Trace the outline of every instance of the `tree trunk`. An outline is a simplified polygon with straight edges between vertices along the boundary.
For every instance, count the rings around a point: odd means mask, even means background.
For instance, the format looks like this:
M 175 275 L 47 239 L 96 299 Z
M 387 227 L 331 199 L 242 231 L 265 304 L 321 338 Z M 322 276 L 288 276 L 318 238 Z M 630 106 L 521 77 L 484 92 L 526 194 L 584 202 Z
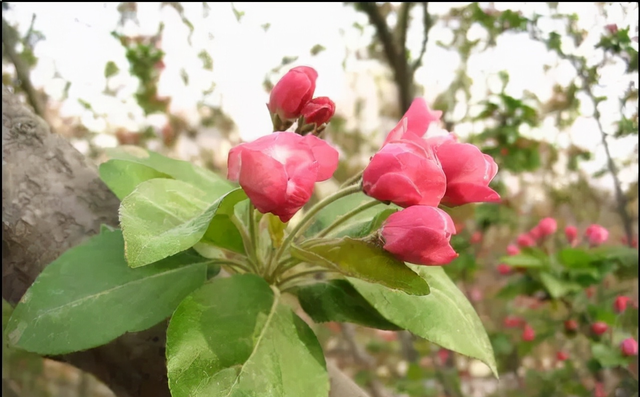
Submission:
M 46 123 L 25 106 L 3 86 L 2 105 L 2 294 L 4 299 L 13 304 L 19 300 L 45 266 L 70 248 L 99 232 L 101 223 L 117 227 L 119 201 L 100 179 L 95 168 L 66 139 L 51 133 Z M 168 322 L 164 321 L 150 329 L 142 332 L 126 334 L 106 345 L 84 351 L 52 358 L 66 362 L 94 375 L 108 386 L 118 397 L 157 397 L 170 396 L 165 366 L 165 333 Z M 331 397 L 368 396 L 336 367 L 329 366 L 332 388 Z

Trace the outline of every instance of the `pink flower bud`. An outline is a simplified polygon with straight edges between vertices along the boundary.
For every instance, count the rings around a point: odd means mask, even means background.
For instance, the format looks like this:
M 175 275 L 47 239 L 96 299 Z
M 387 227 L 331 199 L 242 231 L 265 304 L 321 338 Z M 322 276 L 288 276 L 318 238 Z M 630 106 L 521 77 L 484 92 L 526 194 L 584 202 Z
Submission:
M 529 342 L 534 340 L 535 338 L 535 332 L 533 328 L 529 325 L 527 323 L 524 327 L 522 334 L 522 339 L 525 341 Z
M 562 351 L 558 351 L 556 354 L 556 357 L 558 361 L 564 361 L 568 359 L 568 355 L 566 352 Z
M 543 236 L 541 231 L 539 225 L 537 225 L 531 229 L 528 233 L 528 234 L 532 239 L 537 241 L 538 240 L 542 238 Z
M 299 66 L 291 69 L 281 78 L 271 91 L 268 106 L 269 110 L 272 114 L 277 113 L 281 120 L 295 120 L 301 115 L 301 111 L 306 104 L 312 99 L 315 88 L 317 73 L 313 68 L 305 66 Z
M 521 326 L 524 324 L 524 320 L 522 318 L 515 316 L 510 315 L 504 318 L 503 323 L 504 327 L 509 328 L 516 328 Z
M 384 223 L 381 229 L 381 233 L 384 243 L 384 249 L 393 254 L 400 260 L 421 265 L 446 265 L 458 256 L 449 243 L 452 234 L 456 232 L 451 218 L 446 212 L 434 207 L 415 205 L 390 215 Z
M 546 217 L 541 220 L 538 225 L 539 232 L 542 238 L 551 235 L 555 233 L 557 229 L 557 223 L 555 219 L 550 217 Z
M 601 226 L 596 224 L 592 224 L 585 230 L 585 235 L 589 242 L 591 246 L 597 246 L 607 241 L 609 234 L 608 230 Z
M 576 332 L 578 329 L 578 324 L 576 320 L 571 319 L 565 321 L 564 324 L 565 331 L 570 332 Z
M 625 296 L 619 296 L 615 299 L 614 304 L 614 310 L 618 313 L 622 313 L 626 310 L 628 302 L 630 301 L 630 298 Z
M 608 325 L 606 323 L 602 322 L 596 322 L 591 325 L 591 329 L 593 333 L 597 335 L 601 335 L 605 333 L 608 329 Z
M 638 353 L 638 344 L 636 340 L 632 338 L 628 338 L 624 340 L 623 340 L 620 345 L 622 353 L 625 356 L 636 356 Z
M 338 166 L 338 152 L 324 141 L 312 135 L 303 136 L 290 132 L 277 132 L 237 146 L 229 151 L 228 164 L 228 179 L 239 183 L 255 207 L 262 213 L 272 213 L 280 218 L 282 222 L 287 222 L 310 198 L 313 191 L 315 182 L 329 179 Z
M 455 136 L 433 124 L 440 119 L 441 111 L 431 111 L 423 98 L 417 98 L 394 129 L 389 133 L 385 141 L 384 146 L 396 141 L 410 141 L 430 152 L 432 149 L 446 177 L 446 193 L 442 199 L 443 205 L 454 206 L 475 202 L 497 202 L 501 199 L 498 194 L 487 186 L 497 172 L 497 165 L 490 156 L 484 154 L 474 145 L 457 143 Z
M 567 239 L 567 241 L 570 245 L 574 246 L 577 241 L 578 229 L 574 226 L 567 226 L 565 229 L 565 235 Z
M 528 234 L 526 233 L 522 233 L 524 234 L 519 235 L 516 242 L 517 242 L 518 246 L 523 247 L 521 248 L 528 247 L 533 247 L 536 243 L 534 239 Z
M 498 167 L 492 157 L 482 153 L 475 145 L 462 143 L 453 143 L 449 141 L 437 146 L 436 153 L 446 177 L 447 188 L 442 203 L 448 206 L 455 206 L 478 202 L 500 202 L 500 195 L 488 186 L 498 171 Z
M 616 24 L 609 24 L 605 26 L 606 30 L 611 34 L 615 34 L 618 32 L 618 28 Z
M 593 397 L 607 397 L 607 394 L 604 388 L 604 384 L 601 382 L 596 382 L 595 385 Z
M 317 97 L 308 102 L 301 110 L 301 114 L 304 118 L 304 124 L 313 124 L 320 125 L 328 122 L 333 116 L 335 112 L 335 105 L 333 101 L 327 97 Z
M 392 142 L 386 145 L 377 153 L 373 157 L 363 174 L 363 189 L 364 193 L 381 201 L 390 201 L 399 206 L 406 207 L 417 205 L 437 206 L 446 191 L 446 177 L 429 147 L 423 147 L 410 141 L 402 140 Z
M 438 123 L 443 112 L 430 110 L 424 98 L 415 98 L 410 107 L 396 126 L 388 135 L 383 145 L 383 146 L 392 141 L 403 139 L 406 133 L 410 133 L 419 138 L 423 137 L 432 123 Z
M 483 237 L 482 232 L 478 231 L 476 231 L 471 235 L 470 242 L 472 244 L 477 244 L 481 242 Z
M 439 359 L 441 364 L 444 364 L 447 360 L 449 357 L 451 352 L 449 350 L 442 348 L 440 348 L 437 353 Z
M 501 263 L 496 266 L 497 271 L 502 275 L 507 275 L 511 273 L 512 269 L 509 265 Z
M 511 244 L 507 246 L 507 254 L 510 256 L 518 255 L 520 253 L 520 249 L 515 245 Z

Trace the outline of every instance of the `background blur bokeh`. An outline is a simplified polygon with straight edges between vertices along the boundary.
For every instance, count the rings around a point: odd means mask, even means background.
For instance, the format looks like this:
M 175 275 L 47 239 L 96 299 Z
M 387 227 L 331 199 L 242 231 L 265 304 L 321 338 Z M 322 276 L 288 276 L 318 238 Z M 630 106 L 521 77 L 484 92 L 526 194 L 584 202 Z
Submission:
M 120 145 L 137 145 L 225 173 L 227 154 L 233 145 L 271 133 L 271 123 L 266 105 L 270 88 L 291 67 L 305 64 L 318 70 L 316 96 L 329 96 L 336 104 L 336 113 L 324 136 L 341 152 L 341 164 L 333 179 L 319 184 L 315 195 L 322 196 L 362 168 L 416 96 L 424 96 L 431 107 L 443 111 L 443 125 L 462 140 L 474 143 L 495 159 L 500 169 L 492 185 L 504 197 L 501 205 L 479 204 L 452 210 L 459 234 L 454 240 L 461 257 L 444 268 L 472 301 L 493 341 L 503 377 L 497 384 L 483 364 L 459 356 L 449 357 L 426 342 L 357 327 L 318 326 L 326 354 L 375 395 L 441 396 L 592 395 L 594 384 L 582 370 L 588 366 L 588 354 L 568 368 L 555 358 L 558 350 L 567 346 L 580 350 L 577 341 L 567 342 L 548 325 L 536 344 L 523 349 L 503 327 L 503 316 L 535 306 L 535 298 L 495 296 L 510 280 L 495 270 L 509 243 L 544 217 L 555 217 L 561 232 L 567 224 L 577 226 L 581 233 L 593 222 L 609 229 L 609 245 L 633 244 L 638 228 L 638 3 L 125 3 L 3 3 L 3 35 L 2 81 L 48 122 L 54 132 L 68 138 L 78 150 L 97 163 L 105 160 L 104 149 Z M 110 392 L 91 377 L 52 361 L 3 348 L 3 392 L 6 379 L 15 396 L 107 396 Z M 628 377 L 637 386 L 637 364 L 625 373 L 608 370 L 603 381 L 609 393 Z M 636 304 L 634 315 L 637 322 L 637 259 L 635 277 L 615 285 Z M 555 307 L 541 307 L 531 319 L 553 317 Z M 574 382 L 579 386 L 556 395 L 555 386 Z M 552 243 L 560 247 L 563 237 L 560 231 Z M 11 310 L 3 305 L 3 317 Z

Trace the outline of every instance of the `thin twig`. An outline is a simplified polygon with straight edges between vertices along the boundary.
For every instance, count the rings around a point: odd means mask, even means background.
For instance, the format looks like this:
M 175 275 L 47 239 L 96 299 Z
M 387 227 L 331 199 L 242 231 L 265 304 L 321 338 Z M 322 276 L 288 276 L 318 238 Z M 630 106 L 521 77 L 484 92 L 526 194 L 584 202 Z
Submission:
M 371 375 L 367 385 L 371 391 L 372 397 L 384 397 L 388 395 L 380 381 L 377 378 L 375 374 L 376 361 L 374 357 L 370 355 L 358 345 L 355 339 L 355 328 L 353 324 L 343 323 L 341 325 L 342 335 L 349 348 L 350 351 L 356 363 L 370 371 Z
M 396 26 L 396 30 L 398 37 L 398 49 L 406 49 L 406 40 L 409 22 L 410 22 L 410 11 L 414 3 L 410 2 L 403 2 L 398 13 L 398 21 Z M 405 55 L 404 53 L 400 55 Z
M 16 70 L 16 74 L 22 88 L 25 92 L 28 100 L 37 115 L 45 119 L 45 114 L 44 107 L 37 92 L 33 86 L 30 79 L 30 72 L 29 67 L 15 49 L 18 42 L 18 38 L 16 30 L 9 25 L 3 17 L 2 19 L 2 40 L 5 53 L 13 64 Z
M 415 59 L 411 68 L 411 72 L 414 73 L 422 64 L 422 60 L 425 54 L 429 36 L 429 32 L 433 24 L 431 16 L 428 10 L 428 2 L 422 2 L 423 14 L 423 24 L 424 28 L 423 39 L 420 52 L 417 58 Z

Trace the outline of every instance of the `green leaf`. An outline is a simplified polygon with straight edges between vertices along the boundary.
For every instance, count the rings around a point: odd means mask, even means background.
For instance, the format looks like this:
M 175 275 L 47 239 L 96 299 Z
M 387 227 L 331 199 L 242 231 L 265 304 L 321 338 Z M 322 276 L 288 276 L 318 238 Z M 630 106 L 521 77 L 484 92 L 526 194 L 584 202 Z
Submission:
M 583 250 L 572 248 L 566 248 L 557 253 L 559 262 L 568 268 L 582 268 L 589 267 L 591 261 L 591 257 L 588 253 Z
M 435 267 L 408 265 L 429 283 L 432 292 L 426 296 L 414 296 L 356 279 L 352 278 L 348 279 L 358 292 L 385 318 L 395 324 L 421 337 L 450 350 L 481 360 L 488 365 L 496 377 L 498 376 L 493 350 L 486 332 L 476 312 L 466 298 L 449 278 L 441 267 Z
M 242 189 L 239 188 L 228 193 L 219 199 L 219 205 L 201 241 L 210 244 L 239 253 L 245 254 L 245 249 L 241 234 L 231 219 L 235 215 L 234 211 L 237 204 L 243 201 L 248 201 L 246 194 Z
M 131 193 L 139 184 L 148 180 L 156 178 L 163 178 L 172 179 L 171 176 L 158 171 L 150 167 L 140 164 L 128 161 L 113 159 L 101 164 L 99 168 L 100 177 L 115 195 L 121 200 Z
M 125 240 L 125 252 L 129 266 L 134 268 L 149 264 L 192 247 L 204 237 L 213 242 L 218 242 L 215 225 L 210 228 L 210 224 L 219 207 L 223 207 L 227 214 L 234 204 L 247 197 L 241 189 L 237 189 L 215 200 L 208 194 L 185 182 L 169 179 L 151 179 L 139 185 L 134 192 L 123 199 L 120 206 L 120 221 Z
M 106 153 L 110 158 L 137 164 L 151 168 L 162 174 L 165 174 L 172 178 L 188 183 L 210 194 L 215 198 L 217 198 L 235 188 L 233 185 L 218 175 L 206 169 L 197 166 L 185 161 L 177 160 L 166 157 L 154 152 L 146 150 L 136 146 L 130 146 L 124 145 L 116 148 L 106 149 Z M 108 181 L 104 181 L 111 189 L 113 185 L 120 185 L 124 186 L 131 185 L 133 182 L 119 181 L 112 178 Z M 125 179 L 130 178 L 135 179 L 141 176 L 126 174 L 120 176 Z
M 88 349 L 107 343 L 127 332 L 137 332 L 151 327 L 169 316 L 177 306 L 180 301 L 205 281 L 207 266 L 202 257 L 190 252 L 180 254 L 141 269 L 132 269 L 127 266 L 124 256 L 124 243 L 121 231 L 104 231 L 83 244 L 70 249 L 45 268 L 25 294 L 14 310 L 7 327 L 8 336 L 11 343 L 28 351 L 50 355 L 61 354 Z
M 172 316 L 167 333 L 167 365 L 170 391 L 173 397 L 223 396 L 228 397 L 261 396 L 270 397 L 327 397 L 329 390 L 328 376 L 321 347 L 308 325 L 280 302 L 280 295 L 269 287 L 263 279 L 255 275 L 245 274 L 215 280 L 203 286 L 183 301 Z
M 292 256 L 305 262 L 337 271 L 348 276 L 355 277 L 371 282 L 381 284 L 389 288 L 400 290 L 413 295 L 425 295 L 429 293 L 429 286 L 426 281 L 399 260 L 379 246 L 367 241 L 346 237 L 341 239 L 311 239 L 304 242 L 302 246 L 291 245 L 291 252 Z
M 532 255 L 522 254 L 517 255 L 501 257 L 500 262 L 504 263 L 513 267 L 524 268 L 539 268 L 545 266 L 544 261 L 539 258 Z
M 496 298 L 504 300 L 511 300 L 520 295 L 533 295 L 537 291 L 542 289 L 542 285 L 538 281 L 533 279 L 530 277 L 523 277 L 512 281 L 511 281 L 505 286 L 496 294 Z
M 611 347 L 601 343 L 592 343 L 591 348 L 592 354 L 595 359 L 599 362 L 602 367 L 608 368 L 627 365 L 628 360 L 622 355 L 619 349 L 615 349 Z
M 108 61 L 105 66 L 104 74 L 105 78 L 109 78 L 115 75 L 119 72 L 119 69 L 117 65 L 112 61 Z
M 546 289 L 553 298 L 557 299 L 562 297 L 566 295 L 571 292 L 575 292 L 580 291 L 583 289 L 581 285 L 575 282 L 564 280 L 557 277 L 550 273 L 546 272 L 542 272 L 540 275 L 540 280 Z
M 368 327 L 386 330 L 400 330 L 401 328 L 382 317 L 373 306 L 360 295 L 347 280 L 332 280 L 327 282 L 318 283 L 296 289 L 300 304 L 307 314 L 317 323 L 321 323 L 330 321 L 354 323 Z

